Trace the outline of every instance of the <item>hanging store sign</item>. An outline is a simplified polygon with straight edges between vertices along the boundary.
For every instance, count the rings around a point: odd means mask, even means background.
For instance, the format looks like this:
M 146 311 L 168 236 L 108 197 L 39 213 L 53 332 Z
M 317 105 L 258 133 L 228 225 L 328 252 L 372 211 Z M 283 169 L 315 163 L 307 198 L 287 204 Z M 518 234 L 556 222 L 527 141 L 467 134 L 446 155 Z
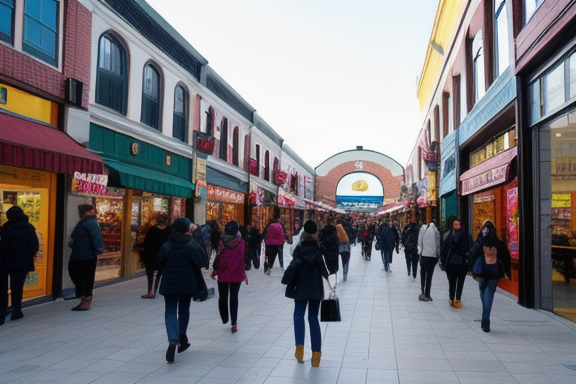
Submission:
M 86 193 L 104 195 L 106 194 L 107 190 L 108 175 L 102 174 L 94 174 L 75 172 L 73 177 L 72 184 L 72 191 L 78 193 Z
M 234 191 L 213 186 L 208 185 L 208 200 L 224 202 L 238 204 L 244 204 L 244 194 Z

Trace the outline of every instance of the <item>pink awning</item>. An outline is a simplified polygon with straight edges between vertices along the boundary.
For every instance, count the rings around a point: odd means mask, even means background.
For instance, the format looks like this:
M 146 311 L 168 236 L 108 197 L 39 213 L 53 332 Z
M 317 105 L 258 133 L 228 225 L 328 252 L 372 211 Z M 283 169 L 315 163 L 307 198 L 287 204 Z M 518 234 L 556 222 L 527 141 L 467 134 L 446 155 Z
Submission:
M 497 155 L 479 164 L 461 175 L 460 180 L 462 183 L 461 195 L 466 195 L 500 184 L 505 183 L 507 179 L 511 162 L 516 158 L 517 152 L 517 147 L 513 147 L 513 148 Z

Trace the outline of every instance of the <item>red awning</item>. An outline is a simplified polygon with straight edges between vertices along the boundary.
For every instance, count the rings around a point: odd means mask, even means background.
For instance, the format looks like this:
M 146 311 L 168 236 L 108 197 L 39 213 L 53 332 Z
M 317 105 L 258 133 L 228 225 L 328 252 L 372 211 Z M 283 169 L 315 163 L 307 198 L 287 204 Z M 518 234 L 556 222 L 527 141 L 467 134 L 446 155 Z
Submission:
M 87 150 L 65 133 L 54 128 L 6 114 L 0 112 L 0 164 L 29 168 L 58 173 L 72 174 L 76 171 L 83 173 L 103 174 L 103 160 L 97 155 Z
M 516 147 L 501 153 L 483 162 L 462 174 L 459 179 L 462 183 L 462 188 L 461 195 L 466 195 L 506 182 L 508 175 L 511 161 L 512 162 L 517 154 L 517 147 Z

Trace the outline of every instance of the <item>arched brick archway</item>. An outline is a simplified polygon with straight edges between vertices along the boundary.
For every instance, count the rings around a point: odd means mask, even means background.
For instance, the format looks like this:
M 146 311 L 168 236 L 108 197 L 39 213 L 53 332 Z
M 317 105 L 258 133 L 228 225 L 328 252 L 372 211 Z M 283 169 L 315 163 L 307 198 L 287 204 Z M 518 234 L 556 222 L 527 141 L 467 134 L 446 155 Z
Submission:
M 339 182 L 344 176 L 352 173 L 363 172 L 371 174 L 378 178 L 382 183 L 384 190 L 384 204 L 395 202 L 400 194 L 400 188 L 403 182 L 404 176 L 404 169 L 398 162 L 383 154 L 374 151 L 364 150 L 360 146 L 355 150 L 347 151 L 339 153 L 331 157 L 315 168 L 315 200 L 336 208 L 336 189 Z

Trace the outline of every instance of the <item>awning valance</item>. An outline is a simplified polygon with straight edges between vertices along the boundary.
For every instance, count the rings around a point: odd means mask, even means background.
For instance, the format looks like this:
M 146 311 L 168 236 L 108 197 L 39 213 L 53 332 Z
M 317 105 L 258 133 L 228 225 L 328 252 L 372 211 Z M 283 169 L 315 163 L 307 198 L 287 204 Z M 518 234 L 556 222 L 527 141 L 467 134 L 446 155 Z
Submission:
M 57 173 L 72 174 L 76 171 L 82 173 L 103 174 L 103 160 L 97 155 L 87 150 L 65 133 L 52 127 L 0 112 L 0 160 L 2 164 L 35 169 Z
M 111 161 L 104 159 L 105 164 L 109 169 L 109 186 L 113 186 L 114 183 L 118 183 L 123 187 L 172 196 L 189 198 L 193 197 L 195 185 L 188 180 L 167 174 L 133 165 Z
M 461 195 L 466 195 L 494 186 L 505 183 L 508 178 L 508 175 L 511 163 L 515 158 L 517 154 L 517 147 L 515 147 L 491 158 L 483 162 L 462 174 L 459 179 L 462 183 L 462 188 Z

